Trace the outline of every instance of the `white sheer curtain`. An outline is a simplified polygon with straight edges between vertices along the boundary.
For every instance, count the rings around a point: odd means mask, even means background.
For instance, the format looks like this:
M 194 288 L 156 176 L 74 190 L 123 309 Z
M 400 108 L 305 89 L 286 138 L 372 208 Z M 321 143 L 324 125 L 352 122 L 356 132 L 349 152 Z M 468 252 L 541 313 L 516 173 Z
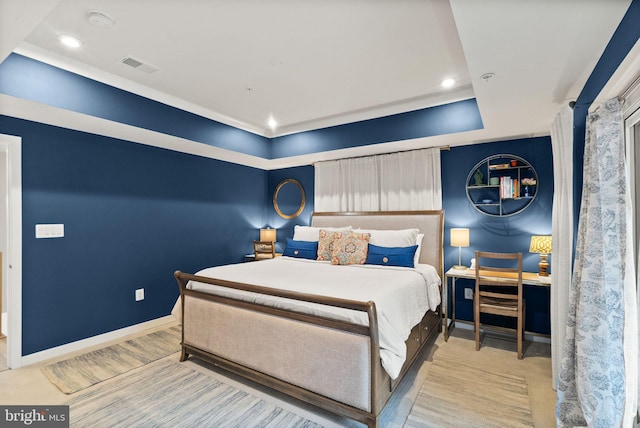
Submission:
M 409 210 L 433 210 L 442 208 L 440 153 L 439 148 L 435 148 L 380 155 L 315 163 L 315 186 L 314 211 L 386 211 Z
M 553 157 L 554 189 L 552 219 L 553 250 L 552 257 L 551 318 L 552 383 L 552 388 L 556 389 L 559 370 L 565 338 L 567 315 L 569 300 L 569 292 L 571 281 L 573 233 L 573 110 L 567 106 L 558 113 L 552 125 L 551 133 Z
M 617 99 L 610 99 L 587 118 L 583 187 L 575 261 L 569 299 L 566 338 L 558 382 L 557 422 L 560 427 L 588 426 L 617 427 L 632 427 L 636 411 L 638 364 L 638 344 L 636 286 L 633 253 L 631 200 L 627 175 L 621 106 Z
M 637 255 L 636 270 L 636 279 L 637 283 L 636 288 L 636 297 L 638 300 L 638 304 L 637 308 L 640 316 L 640 275 L 639 271 L 640 267 L 640 187 L 638 183 L 640 183 L 640 152 L 636 146 L 640 147 L 640 121 L 633 126 L 634 134 L 632 140 L 634 147 L 633 155 L 635 170 L 634 175 L 635 193 L 635 212 L 636 220 L 635 247 Z M 637 403 L 637 415 L 640 415 L 640 378 L 637 385 L 637 393 L 636 397 Z M 640 338 L 638 344 L 640 347 Z M 638 368 L 640 371 L 640 366 Z

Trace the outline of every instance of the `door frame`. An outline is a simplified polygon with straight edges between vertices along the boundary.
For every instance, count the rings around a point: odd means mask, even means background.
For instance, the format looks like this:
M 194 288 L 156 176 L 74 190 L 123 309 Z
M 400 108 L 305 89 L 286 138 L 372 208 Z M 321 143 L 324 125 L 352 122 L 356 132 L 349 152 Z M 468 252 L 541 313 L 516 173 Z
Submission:
M 1 227 L 6 227 L 7 241 L 7 253 L 2 262 L 7 273 L 7 364 L 10 369 L 15 369 L 22 366 L 22 177 L 21 168 L 22 164 L 21 157 L 22 139 L 16 136 L 0 134 L 0 150 L 6 151 L 7 165 L 7 224 Z

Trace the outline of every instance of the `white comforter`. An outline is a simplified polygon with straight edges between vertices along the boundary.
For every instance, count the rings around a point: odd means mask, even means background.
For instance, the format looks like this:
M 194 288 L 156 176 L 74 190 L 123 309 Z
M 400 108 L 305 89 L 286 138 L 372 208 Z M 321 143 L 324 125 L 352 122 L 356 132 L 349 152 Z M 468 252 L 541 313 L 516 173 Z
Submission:
M 418 324 L 428 309 L 435 310 L 440 303 L 439 278 L 435 269 L 429 265 L 418 265 L 415 269 L 369 265 L 355 265 L 339 266 L 324 262 L 285 257 L 269 260 L 214 267 L 201 270 L 197 275 L 312 294 L 328 296 L 365 302 L 371 300 L 375 302 L 378 316 L 381 360 L 384 368 L 392 379 L 396 379 L 406 358 L 405 342 L 414 326 Z M 193 289 L 306 313 L 326 316 L 368 326 L 367 314 L 362 312 L 224 288 L 207 284 L 190 282 L 187 287 Z

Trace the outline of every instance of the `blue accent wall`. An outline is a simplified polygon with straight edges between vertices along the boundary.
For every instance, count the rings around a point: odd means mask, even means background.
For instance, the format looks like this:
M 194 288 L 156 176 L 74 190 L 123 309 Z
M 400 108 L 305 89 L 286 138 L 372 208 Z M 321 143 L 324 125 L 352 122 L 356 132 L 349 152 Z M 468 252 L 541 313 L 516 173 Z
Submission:
M 17 54 L 12 54 L 0 64 L 0 93 L 106 119 L 195 141 L 217 147 L 269 159 L 270 153 L 270 144 L 267 138 L 142 97 L 61 69 Z
M 37 123 L 0 116 L 0 133 L 22 136 L 23 210 L 23 351 L 25 355 L 161 317 L 169 313 L 178 295 L 178 288 L 172 273 L 176 270 L 194 272 L 204 267 L 239 262 L 250 249 L 256 230 L 266 218 L 267 199 L 264 191 L 267 181 L 267 172 L 262 170 Z M 64 223 L 65 237 L 57 239 L 35 239 L 35 226 L 39 223 Z M 145 287 L 145 300 L 135 303 L 133 291 Z
M 551 142 L 549 137 L 534 138 L 454 147 L 449 151 L 441 152 L 443 207 L 445 211 L 444 261 L 446 271 L 458 262 L 458 248 L 450 246 L 450 229 L 456 227 L 470 228 L 470 246 L 462 249 L 462 264 L 468 266 L 476 250 L 500 252 L 522 252 L 524 271 L 538 272 L 539 254 L 528 253 L 531 235 L 551 234 L 553 191 L 553 168 Z M 477 163 L 487 157 L 498 154 L 512 154 L 523 158 L 529 162 L 538 173 L 538 193 L 532 203 L 521 213 L 505 217 L 494 217 L 483 214 L 476 210 L 468 200 L 466 193 L 466 180 L 469 173 Z M 550 296 L 548 287 L 525 286 L 525 297 L 527 301 L 526 322 L 526 330 L 550 335 Z M 464 300 L 464 288 L 473 288 L 473 281 L 458 280 L 456 292 L 456 314 L 457 318 L 473 322 L 473 313 L 472 300 Z M 553 270 L 553 259 L 551 255 L 550 263 Z
M 481 129 L 483 126 L 476 100 L 471 99 L 462 101 L 374 119 L 362 121 L 279 137 L 272 139 L 272 158 L 287 157 L 325 151 L 396 141 Z

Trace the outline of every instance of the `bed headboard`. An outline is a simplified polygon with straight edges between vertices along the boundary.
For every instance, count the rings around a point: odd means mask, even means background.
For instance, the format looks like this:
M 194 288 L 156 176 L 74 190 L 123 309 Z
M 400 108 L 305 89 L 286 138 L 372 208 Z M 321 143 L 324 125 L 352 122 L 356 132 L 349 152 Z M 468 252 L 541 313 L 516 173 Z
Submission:
M 420 263 L 430 264 L 436 268 L 441 278 L 443 277 L 443 244 L 444 210 L 434 210 L 432 211 L 391 211 L 369 212 L 313 212 L 311 225 L 317 227 L 331 227 L 350 226 L 354 228 L 395 230 L 417 228 L 424 236 L 422 243 L 420 257 Z

